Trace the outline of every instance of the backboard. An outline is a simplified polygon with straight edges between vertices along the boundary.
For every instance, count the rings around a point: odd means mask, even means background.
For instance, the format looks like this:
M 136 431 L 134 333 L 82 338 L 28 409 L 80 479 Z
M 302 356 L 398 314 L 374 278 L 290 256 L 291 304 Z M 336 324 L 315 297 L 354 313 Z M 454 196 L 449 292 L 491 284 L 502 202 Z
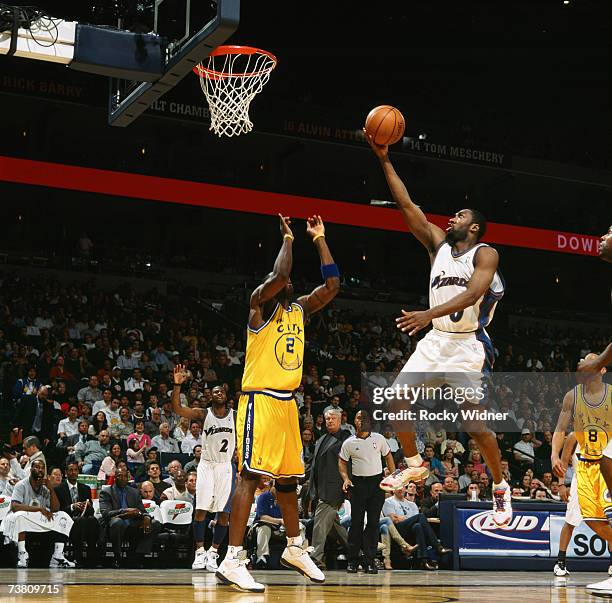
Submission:
M 199 63 L 210 54 L 212 50 L 226 41 L 238 27 L 240 14 L 240 0 L 212 0 L 208 2 L 201 0 L 155 0 L 153 11 L 154 33 L 163 38 L 164 42 L 163 47 L 161 76 L 153 81 L 138 81 L 110 77 L 108 119 L 110 125 L 124 127 L 128 125 L 150 107 L 152 103 L 174 87 Z

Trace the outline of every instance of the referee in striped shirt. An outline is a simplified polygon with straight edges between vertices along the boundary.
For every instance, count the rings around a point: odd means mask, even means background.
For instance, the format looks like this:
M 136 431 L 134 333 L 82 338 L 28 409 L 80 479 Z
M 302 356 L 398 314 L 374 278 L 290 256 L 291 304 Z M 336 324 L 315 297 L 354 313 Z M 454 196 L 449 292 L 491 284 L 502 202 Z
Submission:
M 380 515 L 386 496 L 379 486 L 383 473 L 381 460 L 383 457 L 391 474 L 396 469 L 389 446 L 383 435 L 371 432 L 371 422 L 368 412 L 361 409 L 354 419 L 357 434 L 344 441 L 339 456 L 339 471 L 343 481 L 343 491 L 351 493 L 351 525 L 348 537 L 349 550 L 347 572 L 356 573 L 360 550 L 363 551 L 366 563 L 365 572 L 373 574 L 379 573 L 374 562 L 377 551 Z M 352 464 L 352 481 L 349 477 L 348 469 L 349 460 Z M 364 530 L 364 519 L 366 512 L 368 517 L 367 524 Z

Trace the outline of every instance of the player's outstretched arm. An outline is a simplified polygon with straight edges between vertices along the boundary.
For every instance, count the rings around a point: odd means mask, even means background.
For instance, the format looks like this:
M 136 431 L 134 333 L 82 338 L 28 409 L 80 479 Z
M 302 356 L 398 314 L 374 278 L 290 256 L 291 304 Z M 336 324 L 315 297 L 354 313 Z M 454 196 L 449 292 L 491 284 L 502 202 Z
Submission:
M 180 400 L 181 385 L 187 380 L 188 374 L 185 366 L 180 364 L 175 366 L 173 373 L 173 388 L 171 400 L 174 413 L 180 416 L 184 416 L 191 420 L 203 420 L 206 416 L 206 409 L 194 408 L 185 407 L 181 405 Z
M 433 319 L 459 312 L 472 305 L 488 290 L 498 266 L 499 258 L 496 250 L 487 246 L 480 248 L 475 258 L 475 266 L 473 274 L 466 286 L 466 290 L 444 303 L 424 311 L 408 312 L 402 309 L 402 316 L 396 319 L 397 327 L 402 331 L 412 335 L 426 327 Z
M 413 202 L 404 184 L 397 174 L 389 158 L 387 145 L 379 145 L 374 142 L 373 137 L 368 135 L 363 129 L 367 140 L 380 162 L 393 198 L 399 207 L 406 223 L 412 233 L 426 248 L 430 255 L 434 255 L 438 246 L 445 238 L 445 232 L 433 223 L 429 222 L 420 207 Z
M 317 287 L 309 294 L 301 297 L 297 300 L 304 310 L 306 314 L 311 314 L 321 309 L 331 302 L 340 290 L 340 277 L 338 268 L 334 261 L 326 241 L 324 224 L 320 215 L 316 215 L 307 219 L 307 232 L 312 238 L 314 244 L 318 251 L 321 264 L 321 272 L 325 283 Z
M 290 227 L 291 221 L 289 217 L 285 217 L 279 214 L 280 222 L 280 231 L 283 238 L 281 248 L 276 258 L 273 270 L 266 278 L 253 292 L 251 296 L 251 310 L 259 310 L 262 305 L 276 296 L 287 284 L 289 280 L 292 267 L 292 246 L 294 237 Z

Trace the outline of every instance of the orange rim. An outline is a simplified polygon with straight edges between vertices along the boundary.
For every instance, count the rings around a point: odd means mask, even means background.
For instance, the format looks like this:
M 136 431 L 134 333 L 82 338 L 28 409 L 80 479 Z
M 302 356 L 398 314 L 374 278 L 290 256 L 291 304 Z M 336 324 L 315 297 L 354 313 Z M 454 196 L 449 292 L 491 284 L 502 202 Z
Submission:
M 251 72 L 235 73 L 227 73 L 218 71 L 205 67 L 200 63 L 193 68 L 193 72 L 202 77 L 206 77 L 212 79 L 222 79 L 230 77 L 251 77 L 261 75 L 274 69 L 277 63 L 277 59 L 275 55 L 268 51 L 254 47 L 234 45 L 229 45 L 225 46 L 220 46 L 216 48 L 210 53 L 209 57 L 232 55 L 248 55 L 259 54 L 267 56 L 273 63 L 269 66 L 260 70 Z

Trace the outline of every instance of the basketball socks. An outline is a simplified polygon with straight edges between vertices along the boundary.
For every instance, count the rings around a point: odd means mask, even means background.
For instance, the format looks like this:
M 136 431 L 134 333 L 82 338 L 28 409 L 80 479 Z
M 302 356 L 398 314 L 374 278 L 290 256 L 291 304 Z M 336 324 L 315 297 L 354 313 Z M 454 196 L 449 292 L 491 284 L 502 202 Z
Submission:
M 193 526 L 194 542 L 199 543 L 204 542 L 205 528 L 205 521 L 193 521 Z
M 558 555 L 558 562 L 564 564 L 565 564 L 566 560 L 566 551 L 559 550 Z
M 26 544 L 25 540 L 21 541 L 18 541 L 18 552 L 21 553 L 26 553 Z
M 301 548 L 303 544 L 303 539 L 301 535 L 300 536 L 292 537 L 287 537 L 287 546 L 295 546 Z
M 243 547 L 241 546 L 233 546 L 229 545 L 227 549 L 226 559 L 237 559 Z
M 217 547 L 222 544 L 223 540 L 224 540 L 228 530 L 228 526 L 224 525 L 221 525 L 217 522 L 214 527 L 213 534 L 213 544 Z
M 63 557 L 64 547 L 64 543 L 62 542 L 56 542 L 54 548 L 54 552 L 53 556 L 58 559 L 60 559 Z
M 409 467 L 419 467 L 423 464 L 423 460 L 421 455 L 418 452 L 415 456 L 409 457 L 405 457 L 405 459 Z

